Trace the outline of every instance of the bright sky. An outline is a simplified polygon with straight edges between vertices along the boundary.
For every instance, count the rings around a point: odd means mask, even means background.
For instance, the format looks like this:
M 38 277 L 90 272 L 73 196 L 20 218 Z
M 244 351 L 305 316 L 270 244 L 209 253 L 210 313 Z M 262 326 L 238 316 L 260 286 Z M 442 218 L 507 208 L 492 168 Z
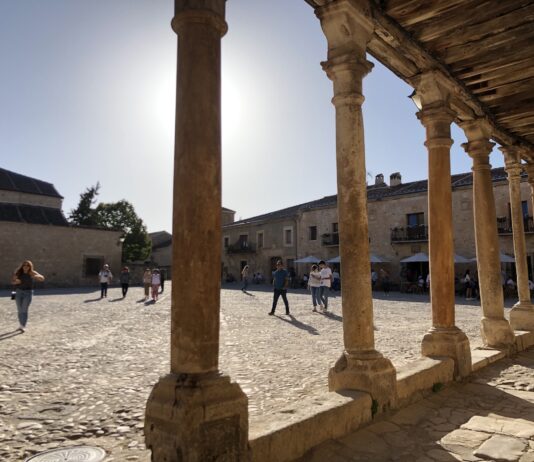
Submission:
M 150 231 L 171 230 L 172 200 L 172 179 L 177 38 L 170 26 L 173 10 L 173 0 L 1 0 L 0 5 L 0 55 L 3 61 L 0 76 L 0 167 L 53 183 L 64 198 L 65 214 L 77 205 L 80 192 L 99 181 L 101 185 L 100 201 L 130 200 Z M 302 0 L 228 0 L 227 9 L 228 34 L 223 38 L 222 74 L 223 100 L 223 205 L 236 211 L 236 218 L 245 218 L 336 193 L 334 108 L 331 103 L 332 85 L 319 65 L 326 57 L 326 41 L 312 9 Z M 387 180 L 392 172 L 400 171 L 404 182 L 427 178 L 427 162 L 423 128 L 415 116 L 416 108 L 408 98 L 412 89 L 378 63 L 364 82 L 364 114 L 367 169 L 373 176 L 382 172 Z M 466 140 L 459 128 L 453 126 L 452 173 L 470 171 L 471 161 L 460 146 Z M 495 150 L 491 160 L 494 167 L 503 165 L 501 153 Z

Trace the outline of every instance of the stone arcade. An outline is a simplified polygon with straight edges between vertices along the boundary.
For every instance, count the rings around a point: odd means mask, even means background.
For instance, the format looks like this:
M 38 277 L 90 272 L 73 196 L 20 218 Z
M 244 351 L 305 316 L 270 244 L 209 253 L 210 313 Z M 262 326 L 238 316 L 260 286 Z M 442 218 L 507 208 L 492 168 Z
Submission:
M 323 440 L 347 433 L 370 419 L 371 407 L 378 413 L 404 404 L 414 392 L 428 390 L 433 384 L 469 375 L 473 364 L 468 338 L 455 324 L 453 243 L 450 170 L 451 123 L 458 123 L 467 133 L 466 153 L 473 158 L 476 247 L 479 262 L 483 316 L 481 327 L 485 345 L 509 353 L 532 344 L 532 335 L 511 330 L 531 330 L 534 323 L 534 310 L 529 296 L 525 246 L 519 196 L 519 178 L 522 167 L 531 175 L 534 158 L 534 112 L 532 108 L 533 27 L 517 2 L 495 0 L 481 9 L 475 0 L 432 1 L 423 3 L 413 0 L 307 0 L 319 19 L 329 47 L 323 68 L 333 83 L 333 102 L 336 112 L 336 154 L 338 173 L 339 249 L 342 261 L 353 269 L 344 281 L 342 302 L 344 350 L 329 374 L 329 382 L 331 395 L 347 401 L 262 438 L 248 441 L 247 398 L 238 385 L 220 373 L 218 364 L 221 239 L 221 173 L 220 42 L 227 29 L 225 18 L 225 0 L 175 0 L 175 15 L 172 24 L 178 36 L 178 64 L 174 199 L 173 262 L 188 261 L 192 266 L 181 282 L 192 289 L 184 293 L 175 284 L 172 296 L 171 371 L 156 384 L 147 404 L 145 436 L 155 462 L 201 461 L 292 460 Z M 425 128 L 429 162 L 428 203 L 432 322 L 422 341 L 422 356 L 442 359 L 422 359 L 418 371 L 398 377 L 390 361 L 375 349 L 373 330 L 373 306 L 369 279 L 349 276 L 368 273 L 368 260 L 357 257 L 369 253 L 364 134 L 361 107 L 364 101 L 362 82 L 373 66 L 366 58 L 367 51 L 413 87 L 421 110 L 416 114 Z M 509 180 L 520 300 L 511 315 L 512 326 L 505 320 L 498 270 L 497 228 L 488 159 L 494 139 L 502 146 Z M 200 288 L 198 264 L 208 273 Z M 317 419 L 331 419 L 322 433 Z M 467 25 L 466 11 L 478 21 Z M 197 316 L 189 316 L 192 305 Z

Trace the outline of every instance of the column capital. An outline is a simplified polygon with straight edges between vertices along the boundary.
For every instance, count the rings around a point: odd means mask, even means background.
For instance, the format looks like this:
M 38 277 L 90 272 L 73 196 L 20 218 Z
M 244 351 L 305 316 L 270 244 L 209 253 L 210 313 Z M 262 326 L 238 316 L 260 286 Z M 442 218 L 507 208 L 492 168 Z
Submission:
M 423 73 L 412 79 L 417 94 L 420 98 L 423 110 L 427 107 L 443 105 L 450 107 L 449 102 L 451 94 L 450 84 L 442 73 L 437 70 L 431 70 Z
M 520 148 L 517 146 L 503 146 L 498 149 L 504 154 L 505 166 L 505 171 L 507 172 L 509 181 L 516 178 L 520 178 L 522 170 L 521 160 L 520 153 Z
M 462 146 L 466 152 L 473 160 L 473 170 L 486 169 L 491 169 L 491 165 L 489 163 L 489 157 L 495 144 L 487 139 L 476 139 L 467 143 L 463 143 Z
M 321 1 L 322 5 L 315 9 L 315 13 L 320 21 L 323 32 L 327 39 L 328 43 L 328 61 L 333 58 L 351 53 L 357 56 L 361 59 L 365 59 L 365 55 L 368 42 L 370 41 L 374 30 L 374 25 L 372 17 L 371 6 L 369 0 L 338 0 L 334 2 L 330 1 Z
M 439 102 L 435 104 L 428 105 L 421 110 L 416 114 L 421 123 L 425 126 L 434 122 L 443 122 L 449 124 L 453 122 L 457 114 L 451 109 L 449 105 L 443 102 Z
M 202 24 L 211 26 L 218 31 L 221 37 L 225 35 L 228 29 L 225 19 L 225 0 L 212 0 L 198 8 L 191 7 L 188 2 L 181 0 L 175 0 L 175 15 L 171 22 L 172 29 L 179 35 L 185 25 L 192 24 Z
M 534 186 L 534 163 L 527 163 L 523 165 L 523 167 L 528 176 L 528 183 Z

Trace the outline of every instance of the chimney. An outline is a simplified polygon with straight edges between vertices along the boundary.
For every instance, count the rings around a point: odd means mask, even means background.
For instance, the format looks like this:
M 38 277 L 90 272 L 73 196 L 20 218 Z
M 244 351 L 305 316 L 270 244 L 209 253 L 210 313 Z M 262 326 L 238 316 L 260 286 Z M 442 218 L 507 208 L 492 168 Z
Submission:
M 385 184 L 384 180 L 384 176 L 383 174 L 379 174 L 375 176 L 375 186 L 378 185 L 383 185 Z
M 398 186 L 398 185 L 402 184 L 402 180 L 400 172 L 395 172 L 390 175 L 390 187 Z

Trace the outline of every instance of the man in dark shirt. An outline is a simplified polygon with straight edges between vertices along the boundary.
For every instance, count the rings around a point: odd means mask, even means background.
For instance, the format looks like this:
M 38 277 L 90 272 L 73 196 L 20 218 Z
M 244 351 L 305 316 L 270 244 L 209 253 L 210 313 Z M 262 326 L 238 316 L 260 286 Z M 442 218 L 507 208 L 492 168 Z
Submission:
M 281 295 L 285 305 L 286 311 L 286 315 L 290 314 L 289 310 L 289 306 L 287 298 L 287 289 L 289 278 L 288 271 L 283 268 L 283 264 L 281 260 L 278 260 L 276 264 L 276 269 L 273 273 L 273 281 L 274 293 L 272 309 L 268 314 L 270 315 L 274 315 L 278 300 Z

